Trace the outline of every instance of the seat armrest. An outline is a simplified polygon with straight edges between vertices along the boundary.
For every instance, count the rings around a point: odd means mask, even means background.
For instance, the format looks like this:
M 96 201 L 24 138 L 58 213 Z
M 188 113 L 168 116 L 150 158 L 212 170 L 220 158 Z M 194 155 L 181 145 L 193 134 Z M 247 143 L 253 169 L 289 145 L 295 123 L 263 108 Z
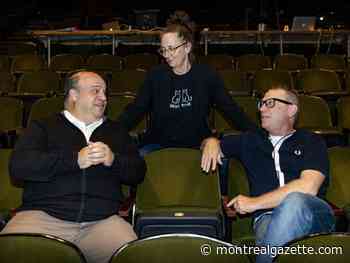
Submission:
M 227 205 L 229 202 L 230 201 L 228 196 L 222 196 L 222 200 L 223 208 L 228 218 L 235 218 L 236 216 L 236 212 L 234 208 L 232 207 L 227 207 Z
M 121 204 L 119 208 L 118 215 L 124 218 L 128 218 L 130 214 L 130 210 L 131 211 L 133 206 L 135 202 L 135 197 L 133 196 L 128 196 Z
M 340 208 L 330 201 L 329 200 L 325 200 L 331 207 L 333 211 L 335 216 L 345 216 L 345 214 L 344 209 Z

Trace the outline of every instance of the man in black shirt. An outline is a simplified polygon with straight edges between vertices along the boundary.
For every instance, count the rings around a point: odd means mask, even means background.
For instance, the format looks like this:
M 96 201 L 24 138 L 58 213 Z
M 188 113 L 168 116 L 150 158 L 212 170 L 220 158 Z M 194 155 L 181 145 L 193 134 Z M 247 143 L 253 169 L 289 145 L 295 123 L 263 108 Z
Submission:
M 83 71 L 74 74 L 67 79 L 65 90 L 66 94 L 64 111 L 60 113 L 43 120 L 34 121 L 25 134 L 21 136 L 13 152 L 10 163 L 10 174 L 13 178 L 24 182 L 23 202 L 16 214 L 5 227 L 1 233 L 13 233 L 18 232 L 51 234 L 75 243 L 82 251 L 88 262 L 97 263 L 108 262 L 114 251 L 124 244 L 137 238 L 131 225 L 117 215 L 119 204 L 121 200 L 121 184 L 136 185 L 143 180 L 145 173 L 145 164 L 128 134 L 120 125 L 105 118 L 104 113 L 107 104 L 106 91 L 106 85 L 103 79 L 96 73 Z
M 329 179 L 329 165 L 326 145 L 320 136 L 304 130 L 294 128 L 299 105 L 297 94 L 293 91 L 281 86 L 277 86 L 267 91 L 259 104 L 262 130 L 248 132 L 235 136 L 227 136 L 220 141 L 214 137 L 207 140 L 203 149 L 202 164 L 203 170 L 215 169 L 217 162 L 221 163 L 222 156 L 238 158 L 243 164 L 246 169 L 250 187 L 250 196 L 238 195 L 231 200 L 227 205 L 234 207 L 237 212 L 241 214 L 253 213 L 256 244 L 265 248 L 280 247 L 295 239 L 310 234 L 322 232 L 331 232 L 334 228 L 334 219 L 331 207 L 323 199 Z M 257 262 L 271 262 L 275 255 L 270 252 L 257 254 Z

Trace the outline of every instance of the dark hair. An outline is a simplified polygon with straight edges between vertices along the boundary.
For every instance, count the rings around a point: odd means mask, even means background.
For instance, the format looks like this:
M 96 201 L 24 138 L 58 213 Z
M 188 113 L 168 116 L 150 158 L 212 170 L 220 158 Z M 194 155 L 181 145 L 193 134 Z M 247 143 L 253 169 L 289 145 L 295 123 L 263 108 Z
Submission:
M 184 11 L 180 10 L 177 10 L 167 19 L 166 24 L 166 28 L 161 32 L 161 36 L 166 33 L 177 33 L 178 37 L 182 38 L 187 42 L 191 43 L 192 49 L 191 47 L 191 51 L 189 55 L 190 62 L 193 63 L 195 59 L 195 57 L 193 53 L 193 49 L 195 44 L 195 24 L 191 19 L 189 15 Z

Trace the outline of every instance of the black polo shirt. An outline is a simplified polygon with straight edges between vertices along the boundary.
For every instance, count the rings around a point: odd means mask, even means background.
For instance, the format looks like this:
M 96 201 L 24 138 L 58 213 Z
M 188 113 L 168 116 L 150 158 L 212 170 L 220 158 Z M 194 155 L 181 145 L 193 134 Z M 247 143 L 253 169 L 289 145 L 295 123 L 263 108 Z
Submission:
M 279 180 L 276 171 L 275 161 L 272 154 L 274 148 L 268 137 L 268 135 L 263 129 L 256 132 L 248 132 L 237 135 L 224 137 L 221 142 L 221 147 L 223 152 L 226 157 L 234 157 L 240 160 L 246 169 L 248 179 L 249 183 L 251 196 L 259 196 L 280 187 Z M 283 142 L 278 152 L 279 156 L 279 164 L 284 176 L 285 184 L 300 177 L 302 171 L 312 169 L 320 172 L 326 177 L 319 191 L 318 196 L 322 198 L 325 194 L 329 181 L 329 162 L 326 144 L 320 136 L 305 130 L 299 129 Z M 256 211 L 255 216 L 260 214 L 266 210 Z

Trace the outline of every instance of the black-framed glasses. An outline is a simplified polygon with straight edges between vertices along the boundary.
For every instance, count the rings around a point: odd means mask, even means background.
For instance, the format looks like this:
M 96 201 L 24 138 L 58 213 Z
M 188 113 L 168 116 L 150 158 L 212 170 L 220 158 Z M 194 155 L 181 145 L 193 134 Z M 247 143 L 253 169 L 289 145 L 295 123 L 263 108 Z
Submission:
M 275 106 L 276 102 L 276 101 L 289 105 L 293 105 L 293 103 L 286 100 L 281 99 L 277 98 L 269 98 L 265 100 L 259 100 L 258 103 L 258 109 L 259 109 L 264 105 L 268 108 L 273 108 Z
M 187 41 L 184 42 L 174 47 L 170 47 L 172 46 L 166 48 L 162 47 L 158 49 L 158 53 L 163 56 L 165 56 L 166 53 L 168 53 L 172 55 L 174 54 L 176 50 L 187 43 Z

